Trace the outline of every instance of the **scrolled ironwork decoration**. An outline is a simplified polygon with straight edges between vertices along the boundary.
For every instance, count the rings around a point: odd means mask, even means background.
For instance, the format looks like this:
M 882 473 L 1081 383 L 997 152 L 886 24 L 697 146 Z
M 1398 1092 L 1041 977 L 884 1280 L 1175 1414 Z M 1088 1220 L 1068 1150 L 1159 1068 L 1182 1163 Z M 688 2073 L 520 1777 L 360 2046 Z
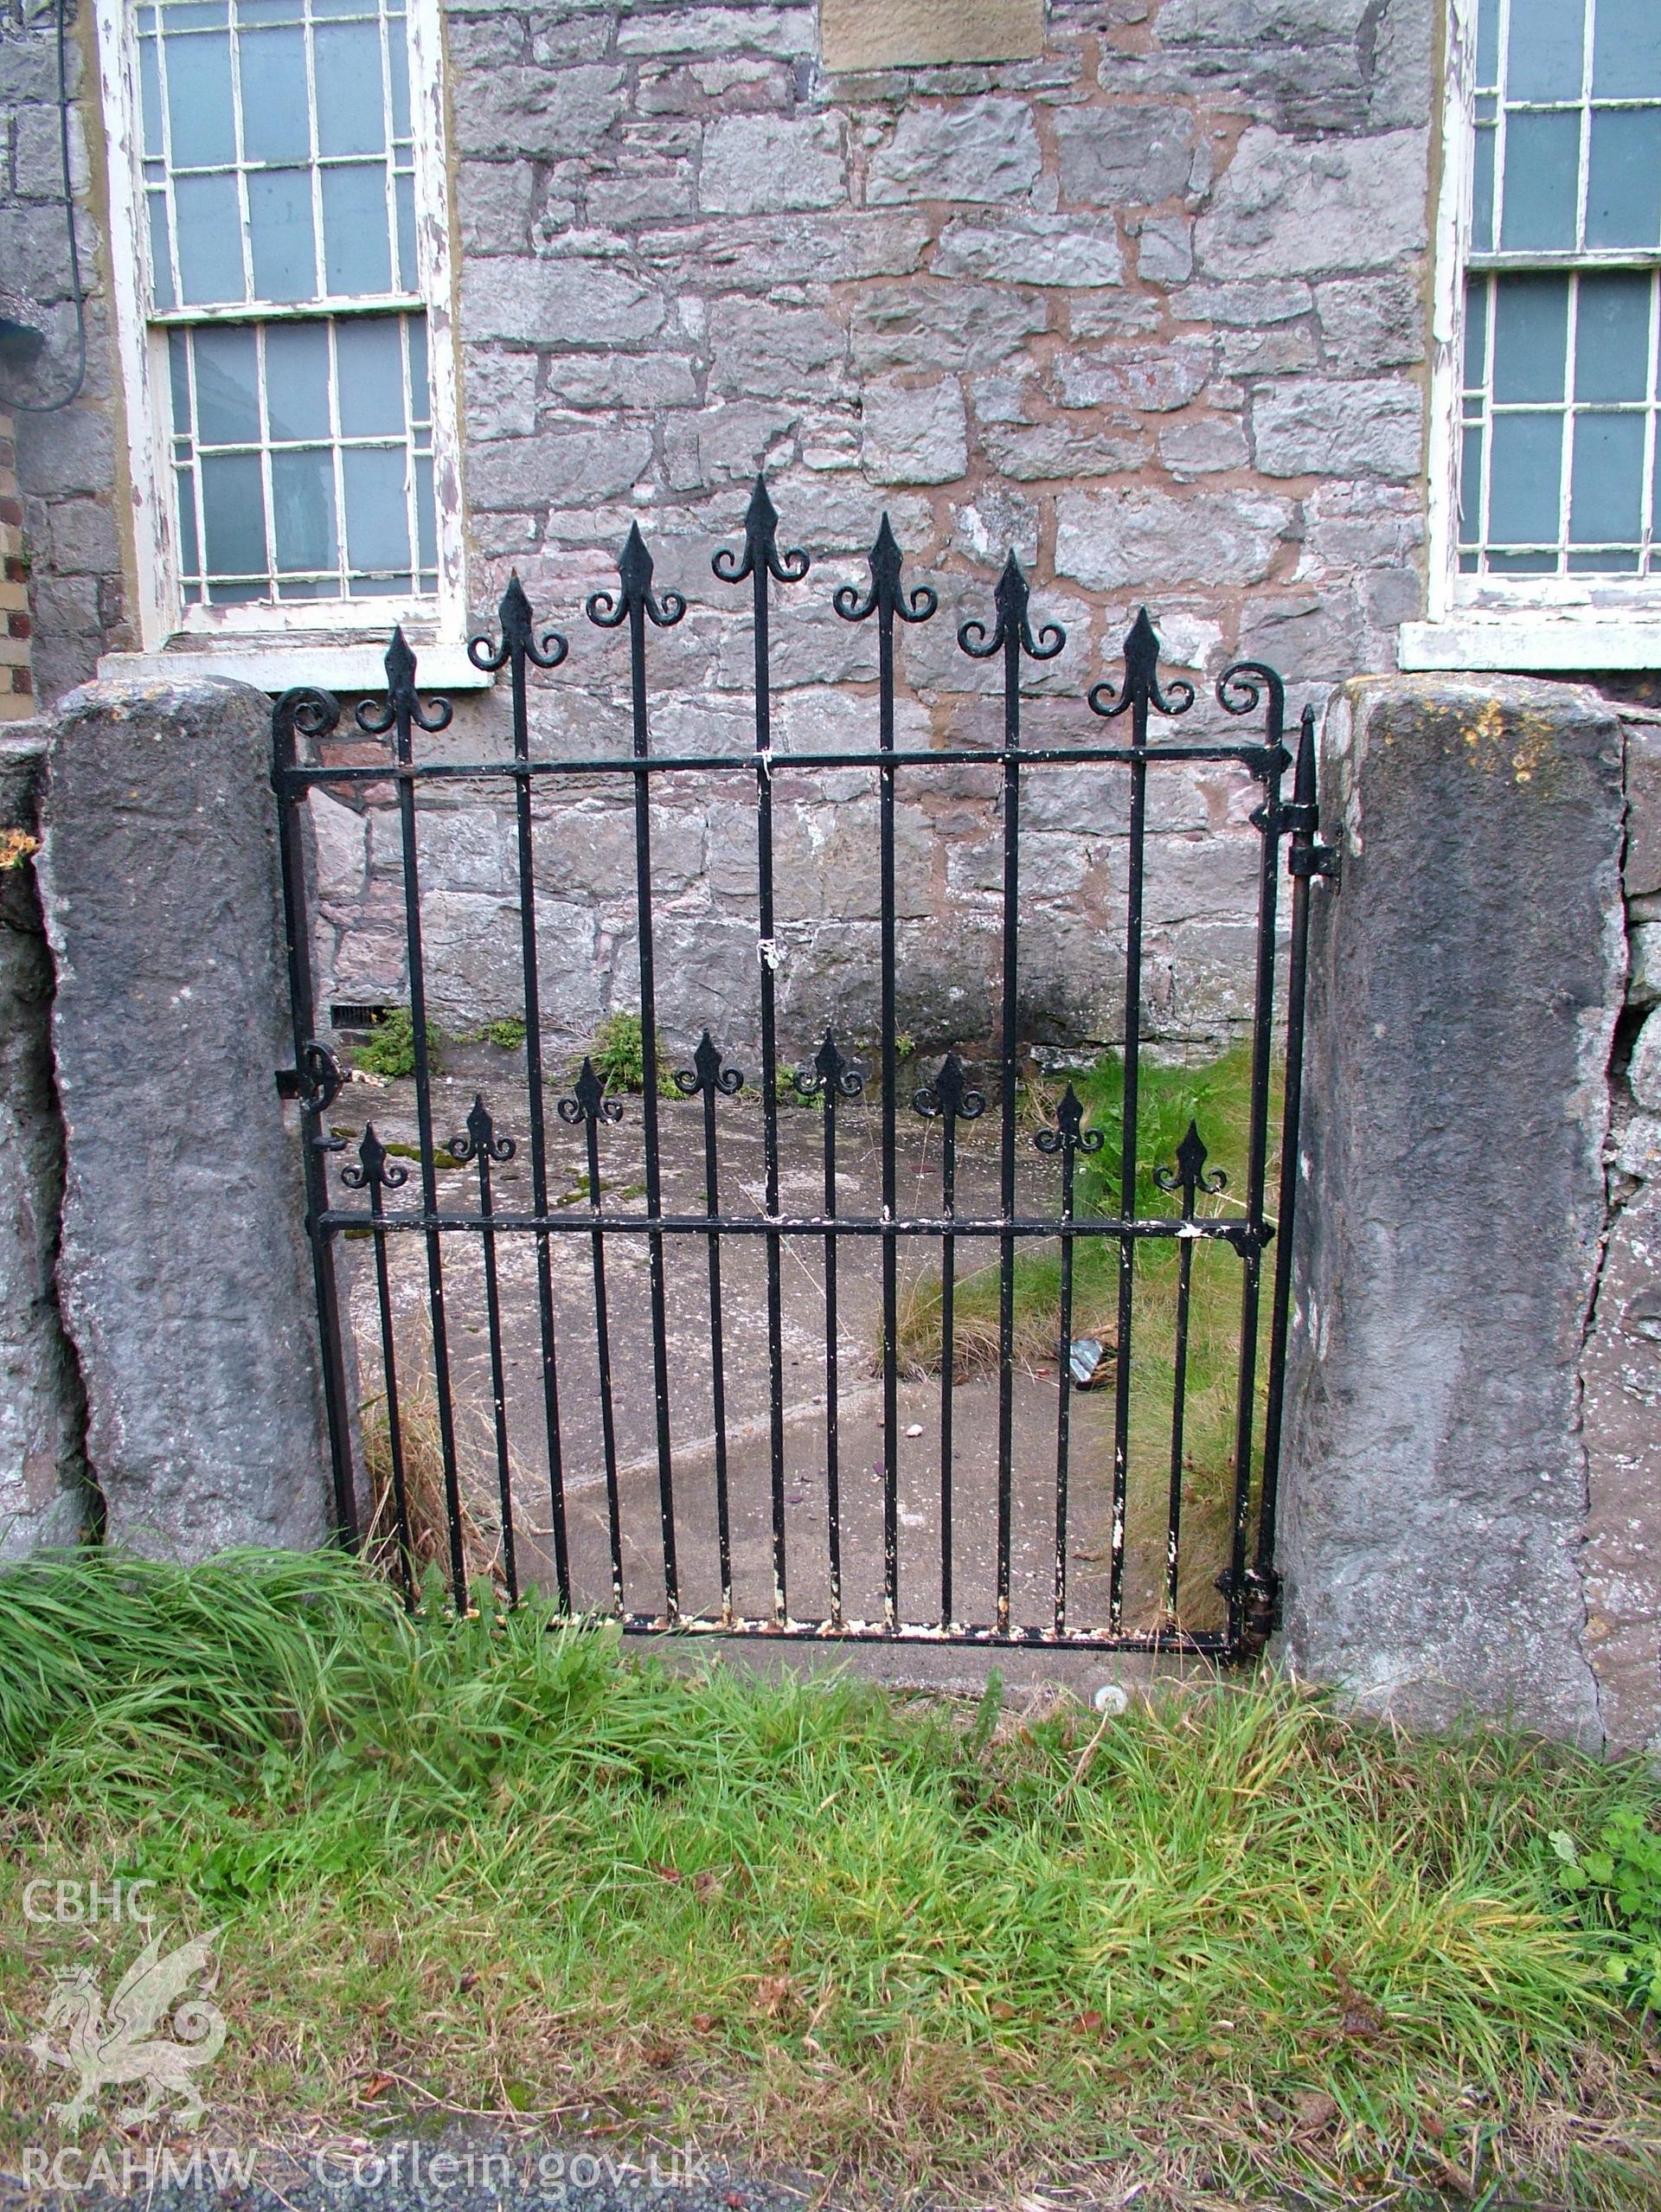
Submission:
M 307 1041 L 297 1055 L 297 1082 L 292 1094 L 302 1107 L 317 1115 L 326 1112 L 348 1081 L 346 1074 L 330 1050 L 317 1040 Z
M 273 735 L 280 756 L 292 760 L 300 737 L 317 743 L 337 728 L 342 712 L 338 699 L 331 693 L 318 687 L 296 686 L 285 690 L 277 699 L 273 708 Z
M 1067 632 L 1058 624 L 1043 624 L 1035 638 L 1029 621 L 1029 586 L 1012 549 L 994 592 L 995 619 L 990 635 L 985 625 L 977 618 L 965 621 L 957 632 L 959 648 L 976 659 L 988 659 L 1002 650 L 1015 650 L 1038 662 L 1051 659 L 1062 651 L 1067 641 Z
M 1055 1127 L 1038 1130 L 1033 1139 L 1037 1149 L 1049 1156 L 1061 1155 L 1068 1157 L 1079 1153 L 1089 1155 L 1101 1151 L 1105 1134 L 1100 1128 L 1083 1128 L 1084 1107 L 1069 1082 L 1055 1110 Z
M 622 1103 L 608 1096 L 590 1058 L 585 1057 L 572 1093 L 559 1100 L 556 1109 L 559 1118 L 569 1126 L 586 1122 L 595 1125 L 602 1121 L 615 1123 L 623 1119 Z
M 659 627 L 672 626 L 680 621 L 687 610 L 683 596 L 671 590 L 655 595 L 652 587 L 654 564 L 637 522 L 632 524 L 619 561 L 619 590 L 616 593 L 596 591 L 584 603 L 587 619 L 600 627 L 610 629 L 619 626 L 637 611 Z
M 400 758 L 407 758 L 409 734 L 414 728 L 433 734 L 449 728 L 453 712 L 450 701 L 434 696 L 424 706 L 417 689 L 417 658 L 400 625 L 395 628 L 384 660 L 388 693 L 384 707 L 377 707 L 367 699 L 359 702 L 355 716 L 358 728 L 370 736 L 396 732 Z
M 514 1157 L 516 1148 L 512 1138 L 497 1136 L 493 1119 L 480 1093 L 476 1093 L 474 1103 L 468 1114 L 464 1132 L 446 1140 L 446 1149 L 459 1164 L 473 1160 L 486 1160 L 500 1164 Z
M 970 1120 L 980 1118 L 985 1109 L 985 1096 L 968 1086 L 962 1064 L 954 1049 L 949 1049 L 933 1080 L 915 1092 L 913 1108 L 926 1119 L 943 1119 L 949 1123 L 959 1119 Z
M 1182 1214 L 1183 1220 L 1194 1219 L 1198 1195 L 1217 1196 L 1227 1187 L 1228 1177 L 1222 1169 L 1207 1171 L 1205 1164 L 1209 1154 L 1193 1119 L 1177 1150 L 1176 1170 L 1155 1168 L 1153 1179 L 1159 1189 L 1169 1194 L 1182 1193 Z
M 807 553 L 798 547 L 779 553 L 777 542 L 779 517 L 762 474 L 758 472 L 744 521 L 744 542 L 741 549 L 718 548 L 712 558 L 712 571 L 720 580 L 734 585 L 760 572 L 786 582 L 801 581 L 811 567 Z
M 512 574 L 498 606 L 499 643 L 493 644 L 487 631 L 469 637 L 466 651 L 471 664 L 485 672 L 496 672 L 512 661 L 527 662 L 546 670 L 559 666 L 568 657 L 568 643 L 563 634 L 551 629 L 537 639 L 533 610 L 516 570 Z
M 1266 690 L 1269 700 L 1267 720 L 1271 728 L 1278 734 L 1284 718 L 1285 685 L 1279 673 L 1266 664 L 1245 659 L 1229 665 L 1218 677 L 1214 689 L 1220 707 L 1233 717 L 1254 714 L 1260 707 Z
M 1195 687 L 1184 678 L 1173 678 L 1163 689 L 1159 680 L 1160 643 L 1145 606 L 1140 609 L 1123 646 L 1124 681 L 1118 689 L 1106 679 L 1091 688 L 1087 698 L 1093 712 L 1112 720 L 1131 709 L 1144 721 L 1149 708 L 1172 718 L 1189 713 L 1196 701 Z
M 796 1070 L 792 1081 L 798 1095 L 805 1099 L 821 1095 L 828 1100 L 857 1096 L 863 1091 L 863 1070 L 846 1061 L 835 1043 L 833 1034 L 828 1028 L 823 1042 L 811 1068 Z
M 869 589 L 863 598 L 856 585 L 838 586 L 831 600 L 837 615 L 850 622 L 863 622 L 875 612 L 888 619 L 895 617 L 908 624 L 920 623 L 932 617 L 938 608 L 938 596 L 931 587 L 921 584 L 907 593 L 901 586 L 902 555 L 885 510 L 874 542 L 867 556 L 870 579 Z
M 734 1096 L 741 1089 L 744 1079 L 739 1069 L 723 1066 L 721 1053 L 706 1028 L 694 1053 L 692 1068 L 675 1071 L 674 1080 L 682 1095 L 688 1098 L 699 1094 Z
M 372 1124 L 367 1125 L 358 1146 L 358 1164 L 341 1169 L 341 1182 L 350 1189 L 395 1189 L 408 1182 L 408 1169 L 390 1159 L 388 1149 Z

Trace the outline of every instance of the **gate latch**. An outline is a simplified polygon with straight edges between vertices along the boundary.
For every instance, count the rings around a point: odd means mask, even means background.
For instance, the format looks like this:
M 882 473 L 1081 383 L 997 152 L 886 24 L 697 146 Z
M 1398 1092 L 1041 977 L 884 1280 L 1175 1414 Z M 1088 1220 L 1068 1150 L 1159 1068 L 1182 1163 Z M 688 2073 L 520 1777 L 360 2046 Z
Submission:
M 311 1040 L 300 1049 L 296 1068 L 277 1070 L 275 1079 L 279 1097 L 318 1114 L 326 1112 L 345 1084 L 345 1074 L 327 1046 Z

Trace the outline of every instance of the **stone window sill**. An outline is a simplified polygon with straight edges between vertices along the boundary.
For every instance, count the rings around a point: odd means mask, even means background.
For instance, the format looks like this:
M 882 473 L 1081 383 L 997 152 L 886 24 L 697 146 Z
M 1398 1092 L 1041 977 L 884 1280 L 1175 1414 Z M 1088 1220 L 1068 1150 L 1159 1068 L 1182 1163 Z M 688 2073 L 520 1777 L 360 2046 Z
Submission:
M 106 654 L 97 664 L 99 679 L 141 683 L 191 682 L 207 678 L 234 679 L 273 694 L 293 686 L 315 685 L 339 693 L 381 692 L 385 690 L 384 644 L 272 644 L 253 641 L 174 651 Z M 415 644 L 420 689 L 443 692 L 488 689 L 493 676 L 473 666 L 462 645 Z
M 1398 666 L 1404 671 L 1473 671 L 1536 672 L 1661 669 L 1661 606 L 1651 610 L 1557 608 L 1458 611 L 1440 621 L 1406 624 L 1398 635 Z

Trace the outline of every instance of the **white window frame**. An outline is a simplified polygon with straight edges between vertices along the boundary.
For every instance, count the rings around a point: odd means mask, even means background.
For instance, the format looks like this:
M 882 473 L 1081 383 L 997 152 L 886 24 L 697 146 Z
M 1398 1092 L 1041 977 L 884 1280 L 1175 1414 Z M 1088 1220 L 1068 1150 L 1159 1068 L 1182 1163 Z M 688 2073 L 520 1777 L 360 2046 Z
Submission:
M 174 484 L 169 449 L 171 406 L 167 358 L 169 323 L 151 317 L 148 225 L 143 219 L 136 11 L 129 0 L 94 0 L 100 94 L 108 147 L 109 240 L 131 499 L 140 652 L 104 656 L 99 671 L 117 676 L 234 676 L 269 689 L 304 682 L 368 689 L 385 681 L 381 662 L 392 625 L 401 622 L 420 657 L 423 677 L 450 688 L 490 682 L 468 662 L 464 645 L 466 608 L 452 253 L 445 158 L 443 38 L 440 0 L 407 0 L 419 297 L 366 299 L 365 311 L 419 311 L 426 314 L 431 394 L 438 580 L 436 595 L 366 598 L 360 602 L 277 602 L 186 607 L 182 598 Z M 192 324 L 273 323 L 281 315 L 208 307 L 188 311 Z
M 1428 495 L 1427 619 L 1402 625 L 1398 642 L 1398 664 L 1406 670 L 1607 670 L 1661 668 L 1661 576 L 1501 577 L 1459 573 L 1458 536 L 1465 277 L 1472 235 L 1478 0 L 1447 0 L 1439 198 L 1435 228 Z M 1600 256 L 1577 257 L 1574 266 L 1598 266 Z

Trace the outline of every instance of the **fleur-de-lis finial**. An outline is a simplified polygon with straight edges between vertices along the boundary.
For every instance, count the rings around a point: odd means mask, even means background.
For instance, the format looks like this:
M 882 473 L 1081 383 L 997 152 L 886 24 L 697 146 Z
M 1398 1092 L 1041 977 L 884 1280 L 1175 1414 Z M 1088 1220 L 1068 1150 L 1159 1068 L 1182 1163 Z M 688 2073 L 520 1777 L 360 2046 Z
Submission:
M 949 1124 L 958 1119 L 970 1120 L 979 1118 L 985 1110 L 984 1095 L 967 1087 L 963 1067 L 954 1048 L 948 1050 L 940 1068 L 932 1082 L 914 1093 L 914 1111 L 927 1118 L 942 1118 Z
M 556 1104 L 560 1119 L 572 1126 L 584 1120 L 594 1125 L 600 1121 L 617 1122 L 622 1119 L 623 1109 L 620 1102 L 608 1096 L 589 1056 L 585 1057 L 572 1094 L 562 1098 Z
M 651 587 L 655 566 L 637 521 L 632 523 L 619 560 L 619 591 L 616 593 L 597 590 L 586 601 L 587 617 L 599 626 L 615 629 L 637 610 L 658 627 L 668 627 L 680 621 L 686 611 L 685 599 L 670 590 L 656 596 Z
M 976 619 L 964 622 L 958 633 L 960 648 L 976 659 L 989 658 L 1001 648 L 1041 661 L 1054 657 L 1066 644 L 1066 632 L 1059 625 L 1045 625 L 1035 638 L 1029 617 L 1029 587 L 1012 548 L 994 592 L 995 622 L 990 637 L 984 624 Z
M 1103 1132 L 1098 1128 L 1084 1129 L 1082 1125 L 1084 1108 L 1069 1081 L 1055 1110 L 1055 1128 L 1036 1131 L 1034 1139 L 1036 1148 L 1049 1155 L 1093 1154 L 1101 1150 L 1104 1140 Z
M 1196 1122 L 1191 1119 L 1186 1133 L 1177 1149 L 1176 1170 L 1157 1168 L 1153 1177 L 1159 1189 L 1168 1193 L 1182 1193 L 1182 1216 L 1185 1221 L 1193 1219 L 1198 1194 L 1216 1195 L 1227 1187 L 1228 1177 L 1221 1169 L 1206 1172 L 1207 1149 L 1198 1132 Z
M 390 1161 L 388 1151 L 372 1124 L 367 1125 L 358 1146 L 358 1164 L 343 1167 L 340 1178 L 345 1186 L 354 1189 L 396 1189 L 408 1181 L 408 1169 Z
M 809 573 L 809 556 L 799 548 L 779 553 L 777 542 L 779 517 L 763 475 L 758 472 L 746 514 L 742 549 L 736 553 L 726 548 L 718 548 L 712 559 L 713 571 L 721 580 L 734 584 L 759 573 L 783 581 L 799 581 Z
M 531 604 L 515 569 L 498 605 L 499 644 L 493 646 L 486 632 L 468 638 L 468 657 L 475 666 L 485 671 L 497 670 L 510 661 L 529 662 L 544 670 L 556 667 L 566 658 L 569 645 L 562 634 L 550 630 L 538 643 Z
M 792 1080 L 799 1095 L 806 1099 L 819 1094 L 832 1102 L 837 1097 L 854 1097 L 863 1092 L 863 1071 L 848 1062 L 837 1047 L 832 1031 L 828 1029 L 811 1068 L 796 1070 Z
M 415 728 L 433 734 L 446 728 L 453 717 L 450 702 L 435 696 L 424 708 L 417 689 L 417 659 L 400 625 L 396 626 L 383 660 L 388 691 L 385 706 L 378 708 L 367 700 L 361 701 L 355 713 L 357 724 L 367 734 L 378 735 L 394 731 L 396 751 L 401 760 L 408 760 L 410 733 Z
M 716 1095 L 734 1096 L 742 1087 L 743 1078 L 739 1069 L 723 1067 L 721 1054 L 706 1027 L 693 1055 L 693 1068 L 677 1071 L 673 1079 L 684 1097 L 704 1093 L 713 1099 Z
M 885 621 L 896 617 L 905 623 L 920 623 L 933 614 L 939 604 L 936 593 L 927 586 L 919 586 L 907 594 L 901 587 L 902 555 L 885 510 L 876 535 L 867 558 L 870 578 L 869 590 L 863 599 L 856 587 L 849 584 L 838 587 L 832 597 L 836 613 L 850 622 L 862 622 L 876 611 Z
M 468 1115 L 464 1133 L 448 1139 L 446 1148 L 453 1158 L 462 1164 L 471 1159 L 503 1163 L 513 1157 L 516 1147 L 511 1138 L 497 1138 L 492 1118 L 480 1093 L 476 1093 L 474 1103 Z
M 1195 688 L 1184 679 L 1172 679 L 1165 690 L 1160 687 L 1158 668 L 1161 645 L 1145 606 L 1141 607 L 1123 645 L 1124 682 L 1118 689 L 1105 680 L 1090 689 L 1087 702 L 1094 713 L 1110 720 L 1132 708 L 1144 720 L 1149 708 L 1172 718 L 1188 712 L 1195 703 Z

